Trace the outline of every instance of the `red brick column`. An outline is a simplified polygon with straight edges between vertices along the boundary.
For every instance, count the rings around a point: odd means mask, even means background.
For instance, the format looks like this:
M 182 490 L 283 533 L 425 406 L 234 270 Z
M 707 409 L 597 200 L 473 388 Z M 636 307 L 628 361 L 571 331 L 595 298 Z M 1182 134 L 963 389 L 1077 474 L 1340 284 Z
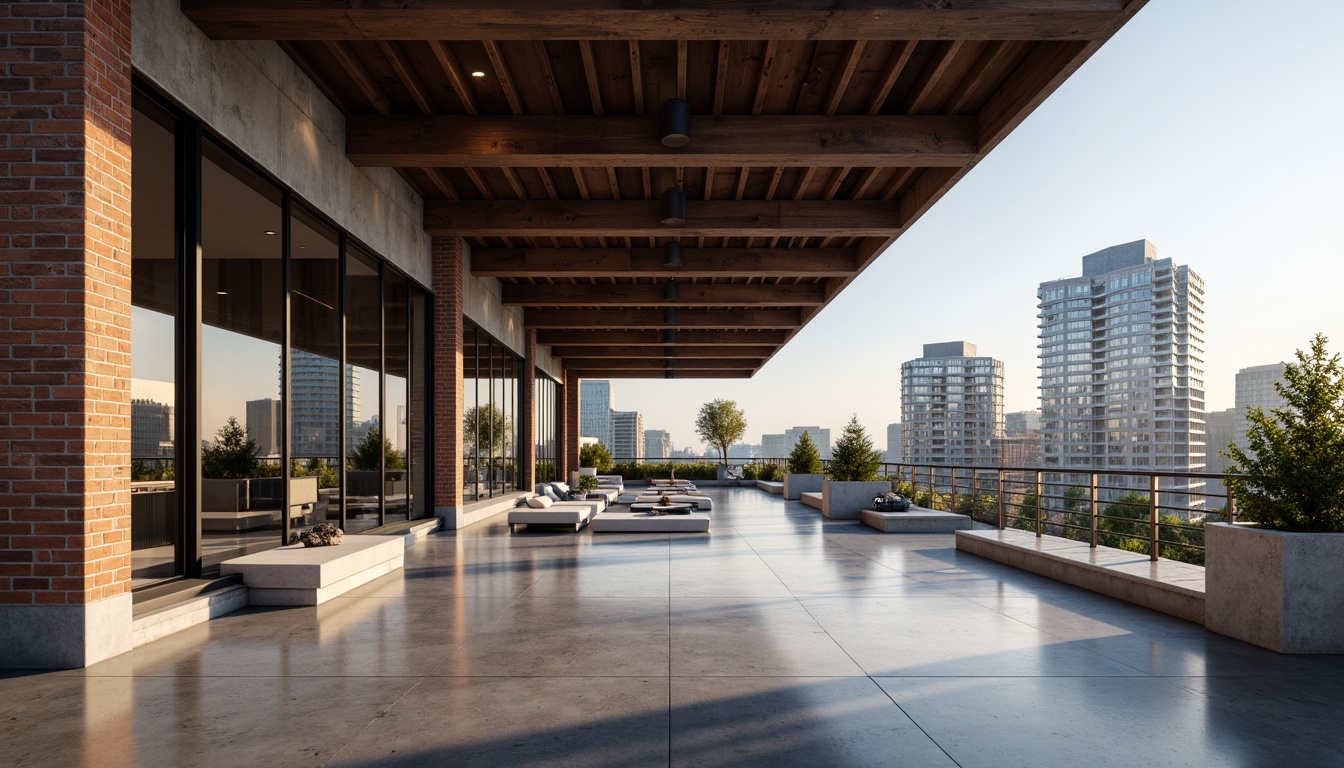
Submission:
M 462 468 L 464 395 L 463 388 L 463 268 L 465 242 L 460 238 L 435 236 L 432 240 L 432 272 L 434 335 L 431 353 L 433 370 L 434 461 L 433 482 L 435 515 L 445 519 L 445 528 L 461 528 L 463 500 L 463 472 Z
M 0 301 L 0 667 L 83 666 L 130 649 L 130 413 L 131 85 L 129 0 L 0 4 Z
M 564 453 L 566 466 L 564 478 L 567 479 L 570 472 L 578 471 L 580 464 L 580 438 L 581 432 L 579 415 L 580 411 L 580 393 L 579 378 L 573 373 L 566 370 L 565 379 L 565 418 L 568 426 L 564 442 L 558 451 Z
M 569 390 L 564 384 L 565 379 L 562 375 L 556 386 L 556 405 L 557 409 L 555 431 L 555 479 L 564 482 L 567 478 L 567 447 L 569 430 L 567 400 Z
M 535 389 L 537 334 L 535 329 L 527 329 L 524 356 L 519 385 L 520 413 L 519 461 L 520 467 L 518 484 L 520 489 L 531 492 L 536 484 L 535 475 Z

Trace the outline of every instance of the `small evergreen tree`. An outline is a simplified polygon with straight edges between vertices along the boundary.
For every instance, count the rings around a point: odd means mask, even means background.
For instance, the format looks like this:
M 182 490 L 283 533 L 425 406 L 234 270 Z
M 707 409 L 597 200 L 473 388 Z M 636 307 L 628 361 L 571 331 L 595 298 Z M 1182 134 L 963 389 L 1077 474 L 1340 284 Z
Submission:
M 401 452 L 396 450 L 389 440 L 383 438 L 380 427 L 375 425 L 371 427 L 365 437 L 349 454 L 348 469 L 359 471 L 379 471 L 381 459 L 386 456 L 385 469 L 405 469 L 405 462 Z
M 581 446 L 580 453 L 580 467 L 591 467 L 604 474 L 609 473 L 613 466 L 613 459 L 608 449 L 601 441 Z
M 1312 532 L 1344 532 L 1344 366 L 1339 355 L 1329 356 L 1326 349 L 1327 339 L 1319 333 L 1312 340 L 1310 352 L 1296 351 L 1297 364 L 1286 365 L 1283 381 L 1274 383 L 1286 406 L 1272 410 L 1271 416 L 1259 408 L 1248 409 L 1248 452 L 1231 443 L 1224 454 L 1233 460 L 1225 481 L 1244 518 L 1278 530 Z
M 1009 519 L 1008 524 L 1014 528 L 1034 532 L 1037 526 L 1037 518 L 1039 514 L 1039 506 L 1037 493 L 1033 490 L 1025 493 L 1014 511 L 1010 505 L 1008 511 Z
M 218 430 L 211 445 L 204 449 L 202 455 L 202 477 L 213 479 L 238 479 L 254 477 L 257 473 L 259 448 L 234 417 L 229 417 L 225 425 Z
M 844 429 L 841 437 L 837 440 L 827 472 L 832 480 L 845 481 L 868 481 L 875 480 L 883 459 L 882 453 L 875 450 L 871 440 L 854 415 Z
M 819 474 L 823 471 L 819 452 L 809 433 L 805 430 L 794 447 L 788 461 L 788 472 L 792 474 Z
M 733 400 L 716 399 L 703 405 L 698 415 L 695 426 L 697 435 L 704 441 L 718 450 L 723 464 L 727 465 L 728 451 L 731 446 L 742 439 L 748 426 L 743 411 Z

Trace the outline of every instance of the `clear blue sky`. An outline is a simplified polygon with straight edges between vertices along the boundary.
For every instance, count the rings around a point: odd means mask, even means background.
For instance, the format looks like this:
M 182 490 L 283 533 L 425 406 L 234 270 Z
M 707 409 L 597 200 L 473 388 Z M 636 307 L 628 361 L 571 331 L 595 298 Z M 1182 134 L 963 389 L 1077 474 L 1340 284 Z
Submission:
M 1007 411 L 1037 408 L 1035 290 L 1041 281 L 1081 274 L 1081 256 L 1111 245 L 1147 238 L 1178 264 L 1187 264 L 1206 280 L 1206 386 L 1210 410 L 1232 407 L 1234 375 L 1242 367 L 1287 359 L 1319 330 L 1331 338 L 1333 351 L 1344 352 L 1344 44 L 1344 1 L 1319 0 L 1270 6 L 1247 0 L 1151 0 L 1146 8 L 751 380 L 613 381 L 613 407 L 643 411 L 646 428 L 669 429 L 677 447 L 695 443 L 692 422 L 700 404 L 716 397 L 734 398 L 747 411 L 749 442 L 797 423 L 840 429 L 854 412 L 882 448 L 887 424 L 900 420 L 899 363 L 919 356 L 923 343 L 964 339 L 1005 362 Z

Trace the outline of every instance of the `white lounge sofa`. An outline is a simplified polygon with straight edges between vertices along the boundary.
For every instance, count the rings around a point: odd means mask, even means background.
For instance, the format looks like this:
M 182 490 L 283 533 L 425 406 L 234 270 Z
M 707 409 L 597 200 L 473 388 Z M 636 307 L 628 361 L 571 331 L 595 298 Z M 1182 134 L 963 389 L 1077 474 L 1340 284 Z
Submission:
M 512 533 L 518 525 L 574 526 L 575 531 L 579 530 L 605 508 L 605 501 L 599 500 L 551 502 L 547 496 L 536 496 L 508 512 L 508 524 Z M 544 499 L 546 502 L 536 502 L 532 499 Z M 535 502 L 539 506 L 531 506 Z

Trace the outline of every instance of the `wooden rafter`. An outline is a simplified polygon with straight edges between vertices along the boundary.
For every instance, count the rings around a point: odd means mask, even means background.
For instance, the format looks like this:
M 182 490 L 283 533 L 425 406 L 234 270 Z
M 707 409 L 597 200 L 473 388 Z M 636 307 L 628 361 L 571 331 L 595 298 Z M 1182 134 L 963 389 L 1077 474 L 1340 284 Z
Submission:
M 565 358 L 568 364 L 577 359 L 634 359 L 665 360 L 673 357 L 680 361 L 699 359 L 767 359 L 777 351 L 778 346 L 727 346 L 713 347 L 679 346 L 674 349 L 653 345 L 644 346 L 622 345 L 570 346 L 555 345 L 551 347 L 551 355 Z
M 669 324 L 665 310 L 661 309 L 529 309 L 525 311 L 524 321 L 526 326 L 534 328 L 603 329 L 654 329 L 679 330 L 684 328 L 733 330 L 754 329 L 792 330 L 802 325 L 802 315 L 800 309 L 677 309 L 674 322 Z
M 604 276 L 629 278 L 674 276 L 680 279 L 743 277 L 843 277 L 853 274 L 857 268 L 857 252 L 852 249 L 810 249 L 686 248 L 683 252 L 683 262 L 680 267 L 670 268 L 663 265 L 664 254 L 661 248 L 637 248 L 585 249 L 564 248 L 560 249 L 477 249 L 472 252 L 472 274 L 482 277 L 517 278 L 579 278 L 599 274 Z
M 778 347 L 788 340 L 789 330 L 709 330 L 665 329 L 626 329 L 548 330 L 542 329 L 537 332 L 539 345 L 577 345 L 661 347 L 674 346 L 680 349 L 699 347 L 767 346 Z
M 584 285 L 580 284 L 507 284 L 502 286 L 502 303 L 507 306 L 546 307 L 753 307 L 821 306 L 827 300 L 824 286 L 813 284 L 737 284 L 677 283 L 677 298 L 668 298 L 665 284 Z

